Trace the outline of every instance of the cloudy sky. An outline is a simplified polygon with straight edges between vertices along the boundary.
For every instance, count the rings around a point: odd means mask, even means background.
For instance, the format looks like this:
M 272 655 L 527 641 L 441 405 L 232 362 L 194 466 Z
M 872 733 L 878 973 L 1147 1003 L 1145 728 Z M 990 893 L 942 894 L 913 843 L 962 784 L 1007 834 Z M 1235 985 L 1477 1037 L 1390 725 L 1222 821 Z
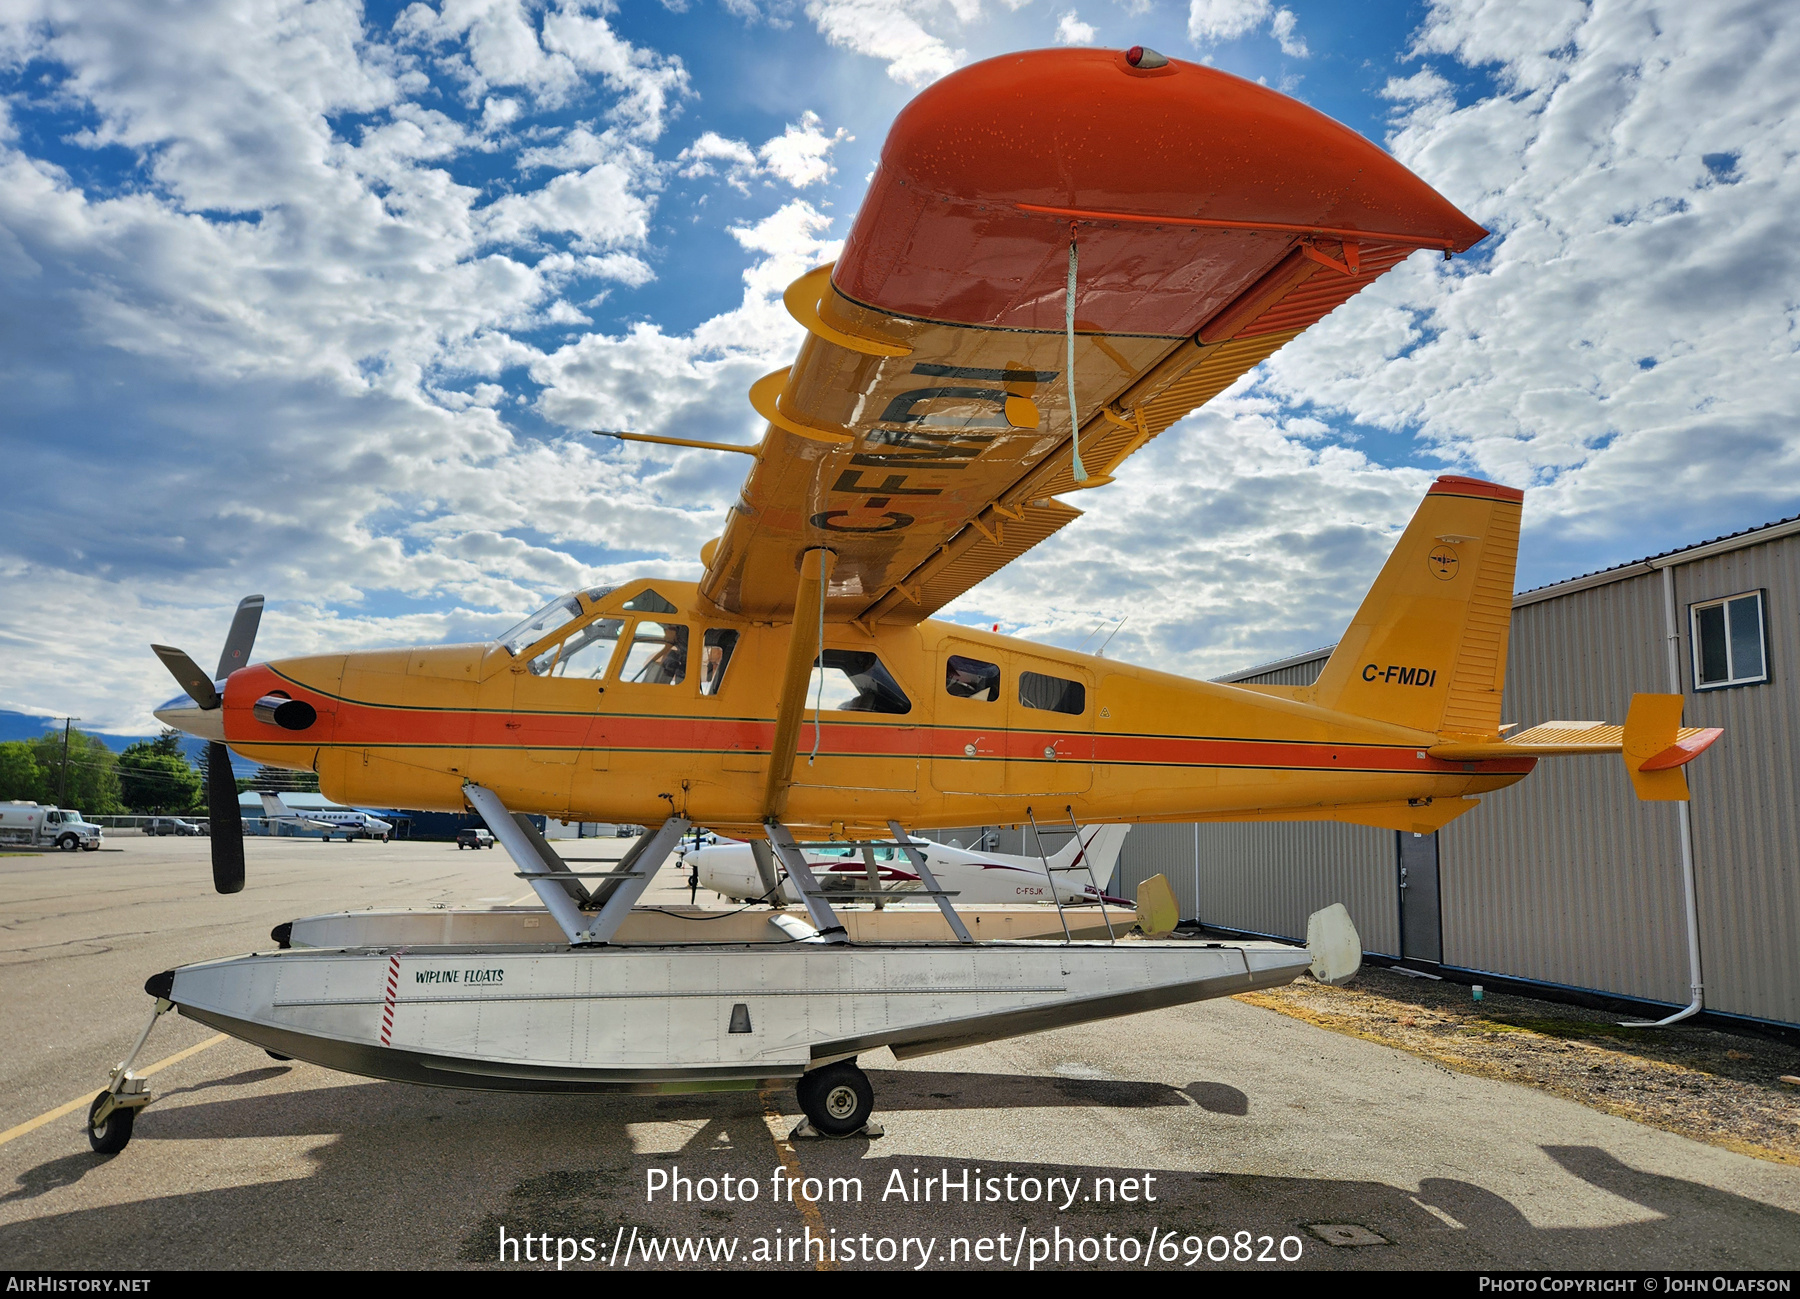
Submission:
M 1076 498 L 1089 515 L 951 609 L 952 615 L 1072 646 L 1103 620 L 1127 619 L 1108 655 L 1206 676 L 1332 641 L 1434 472 L 1471 472 L 1528 488 L 1522 588 L 1800 511 L 1800 253 L 1783 223 L 1800 208 L 1800 12 L 1781 0 L 1673 4 L 1520 0 L 1308 4 L 1301 0 L 470 0 L 359 5 L 348 0 L 0 0 L 0 451 L 0 708 L 80 715 L 98 729 L 141 731 L 172 686 L 145 645 L 172 640 L 210 663 L 240 594 L 270 596 L 258 655 L 485 637 L 558 589 L 649 572 L 691 578 L 744 469 L 737 456 L 650 453 L 585 436 L 595 426 L 747 441 L 759 433 L 743 394 L 798 345 L 779 290 L 837 252 L 891 118 L 914 92 L 957 67 L 1009 50 L 1064 43 L 1143 44 L 1268 82 L 1381 142 L 1492 232 L 1475 254 L 1446 265 L 1421 254 L 1131 462 L 1114 485 Z

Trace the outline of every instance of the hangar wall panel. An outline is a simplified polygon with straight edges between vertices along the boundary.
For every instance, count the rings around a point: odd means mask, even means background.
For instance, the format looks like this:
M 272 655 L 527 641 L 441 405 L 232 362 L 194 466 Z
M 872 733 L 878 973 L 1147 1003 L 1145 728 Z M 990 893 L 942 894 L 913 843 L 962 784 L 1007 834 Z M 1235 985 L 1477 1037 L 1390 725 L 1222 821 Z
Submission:
M 1800 1023 L 1800 698 L 1800 537 L 1792 537 L 1720 554 L 1674 569 L 1678 616 L 1684 634 L 1682 663 L 1688 724 L 1725 727 L 1723 738 L 1691 767 L 1703 974 L 1709 1008 L 1790 1023 Z M 1769 683 L 1694 693 L 1686 637 L 1689 603 L 1764 589 L 1770 676 Z
M 1686 724 L 1725 727 L 1725 737 L 1689 769 L 1703 974 L 1708 1009 L 1789 1023 L 1800 1019 L 1800 720 L 1800 538 L 1789 536 L 1673 566 Z M 1549 759 L 1521 784 L 1493 795 L 1440 834 L 1445 962 L 1451 964 L 1683 1005 L 1689 998 L 1678 816 L 1674 805 L 1637 803 L 1616 757 Z M 1525 725 L 1552 719 L 1623 720 L 1633 691 L 1668 691 L 1662 574 L 1650 572 L 1518 607 L 1514 616 L 1504 717 Z M 1771 680 L 1766 684 L 1700 692 L 1693 691 L 1689 604 L 1763 589 Z
M 1637 803 L 1617 757 L 1546 758 L 1524 782 L 1485 797 L 1481 806 L 1440 831 L 1440 885 L 1445 964 L 1682 1004 L 1688 1000 L 1679 837 L 1673 805 Z M 1514 614 L 1502 718 L 1524 727 L 1550 720 L 1622 721 L 1633 692 L 1667 690 L 1660 576 L 1649 575 L 1518 608 Z
M 1211 926 L 1304 940 L 1308 915 L 1336 901 L 1345 904 L 1368 951 L 1397 955 L 1399 948 L 1397 878 L 1393 832 L 1326 822 L 1145 825 L 1132 830 L 1121 856 L 1123 895 L 1133 896 L 1140 881 L 1160 872 L 1171 881 L 1183 918 L 1196 918 Z

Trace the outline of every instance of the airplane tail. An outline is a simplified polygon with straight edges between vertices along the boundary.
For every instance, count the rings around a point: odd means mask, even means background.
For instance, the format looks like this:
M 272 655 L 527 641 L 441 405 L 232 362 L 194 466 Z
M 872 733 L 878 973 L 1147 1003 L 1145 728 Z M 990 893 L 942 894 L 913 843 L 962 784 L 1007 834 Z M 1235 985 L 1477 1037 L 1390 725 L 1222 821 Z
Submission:
M 1444 741 L 1498 741 L 1523 493 L 1516 489 L 1456 475 L 1435 480 L 1312 689 L 1311 700 L 1327 708 L 1437 734 Z
M 278 793 L 263 792 L 259 795 L 266 818 L 279 818 L 288 817 L 292 814 Z
M 1094 879 L 1102 889 L 1111 877 L 1124 841 L 1131 827 L 1127 825 L 1108 824 L 1086 826 L 1061 849 L 1048 858 L 1051 871 L 1085 865 L 1092 870 Z

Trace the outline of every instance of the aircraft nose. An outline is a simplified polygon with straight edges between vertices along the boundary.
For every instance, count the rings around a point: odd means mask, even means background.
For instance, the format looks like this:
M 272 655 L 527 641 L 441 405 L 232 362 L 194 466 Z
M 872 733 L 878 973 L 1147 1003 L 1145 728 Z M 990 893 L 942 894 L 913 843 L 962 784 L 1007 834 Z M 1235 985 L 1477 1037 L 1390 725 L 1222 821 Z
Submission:
M 169 700 L 153 711 L 153 715 L 165 725 L 201 739 L 221 743 L 225 741 L 223 708 L 203 709 L 184 693 Z

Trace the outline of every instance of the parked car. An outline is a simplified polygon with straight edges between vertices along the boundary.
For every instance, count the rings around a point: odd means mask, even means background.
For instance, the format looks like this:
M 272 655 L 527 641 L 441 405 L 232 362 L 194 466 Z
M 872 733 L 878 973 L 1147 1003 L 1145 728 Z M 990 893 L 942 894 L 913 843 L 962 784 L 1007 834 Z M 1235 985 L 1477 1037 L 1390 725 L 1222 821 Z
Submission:
M 620 824 L 615 832 L 617 838 L 634 838 L 644 833 L 644 827 L 638 825 Z
M 207 833 L 202 827 L 194 823 L 175 817 L 157 817 L 150 820 L 143 827 L 143 834 L 159 836 L 165 835 L 196 836 Z
M 457 832 L 456 843 L 459 850 L 466 848 L 477 849 L 495 847 L 495 839 L 490 831 L 480 828 L 467 828 Z

